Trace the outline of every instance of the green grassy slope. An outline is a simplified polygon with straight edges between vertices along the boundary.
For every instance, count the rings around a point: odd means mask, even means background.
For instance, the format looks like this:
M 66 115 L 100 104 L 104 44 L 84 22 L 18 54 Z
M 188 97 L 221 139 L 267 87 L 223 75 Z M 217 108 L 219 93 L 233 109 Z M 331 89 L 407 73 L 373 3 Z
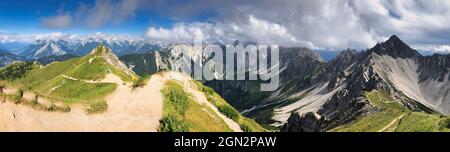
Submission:
M 83 103 L 88 105 L 91 107 L 99 104 L 98 103 L 103 101 L 104 97 L 115 90 L 117 84 L 109 83 L 90 83 L 87 81 L 94 81 L 104 79 L 107 73 L 112 73 L 120 77 L 125 82 L 132 82 L 138 79 L 138 76 L 128 74 L 106 62 L 105 58 L 100 55 L 105 51 L 109 51 L 104 45 L 98 46 L 94 52 L 83 57 L 75 58 L 60 62 L 56 62 L 49 64 L 46 66 L 35 66 L 27 72 L 25 76 L 18 77 L 13 74 L 13 76 L 19 78 L 14 80 L 8 79 L 2 79 L 5 80 L 10 80 L 10 84 L 17 88 L 36 93 L 40 96 L 45 97 L 53 101 L 61 101 L 67 105 L 75 103 Z M 7 68 L 2 68 L 0 72 L 5 69 Z
M 203 91 L 209 102 L 210 102 L 219 109 L 219 111 L 240 125 L 241 129 L 246 132 L 263 132 L 266 130 L 258 124 L 255 120 L 247 118 L 243 116 L 233 107 L 219 95 L 211 88 L 204 85 L 197 81 L 193 81 L 193 83 L 197 84 L 198 89 L 202 91 Z
M 163 106 L 163 117 L 160 121 L 160 126 L 159 131 L 164 132 L 230 132 L 232 131 L 222 119 L 218 116 L 207 106 L 198 104 L 197 102 L 193 101 L 192 96 L 184 91 L 183 87 L 176 81 L 171 80 L 166 82 L 166 87 L 162 91 L 164 97 Z
M 163 117 L 160 121 L 160 126 L 159 131 L 166 132 L 229 132 L 233 131 L 210 107 L 197 103 L 194 99 L 192 95 L 186 92 L 180 82 L 174 80 L 166 81 L 166 86 L 162 91 L 164 99 L 163 106 Z M 191 81 L 196 84 L 197 84 L 198 90 L 204 92 L 209 102 L 218 108 L 221 113 L 238 123 L 243 131 L 250 132 L 262 132 L 266 130 L 253 120 L 245 117 L 241 115 L 231 106 L 216 93 L 211 89 L 203 85 L 197 81 Z
M 374 132 L 378 131 L 409 132 L 423 132 L 446 131 L 450 131 L 450 118 L 436 114 L 430 114 L 422 112 L 415 112 L 405 108 L 397 102 L 383 92 L 375 90 L 371 92 L 366 92 L 365 95 L 371 104 L 373 104 L 378 109 L 366 115 L 360 117 L 353 121 L 349 123 L 335 128 L 329 131 L 346 132 Z

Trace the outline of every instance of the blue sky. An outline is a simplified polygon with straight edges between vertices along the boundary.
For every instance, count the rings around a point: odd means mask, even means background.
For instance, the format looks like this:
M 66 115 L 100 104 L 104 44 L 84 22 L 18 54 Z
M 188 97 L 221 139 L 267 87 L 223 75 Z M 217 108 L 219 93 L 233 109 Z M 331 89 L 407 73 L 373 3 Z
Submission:
M 89 37 L 99 33 L 113 37 L 120 37 L 120 35 L 130 35 L 140 38 L 158 41 L 185 42 L 197 39 L 209 42 L 231 43 L 235 40 L 251 41 L 255 42 L 291 46 L 303 46 L 320 50 L 340 50 L 348 48 L 363 49 L 369 48 L 395 34 L 418 50 L 446 53 L 450 53 L 450 1 L 446 0 L 373 0 L 367 1 L 353 0 L 225 0 L 81 0 L 1 0 L 0 5 L 0 43 L 5 43 L 49 38 L 68 39 Z
M 59 31 L 60 32 L 84 34 L 95 32 L 101 32 L 115 34 L 115 33 L 141 35 L 148 26 L 170 27 L 172 23 L 172 20 L 151 12 L 150 10 L 140 10 L 133 16 L 120 23 L 114 24 L 106 24 L 99 27 L 86 27 L 82 25 L 76 25 L 66 28 L 53 28 L 42 25 L 42 21 L 44 18 L 54 16 L 61 12 L 74 12 L 82 5 L 95 5 L 95 1 L 89 0 L 67 0 L 63 1 L 57 0 L 14 0 L 10 1 L 0 1 L 0 19 L 2 22 L 0 25 L 0 30 L 15 33 L 42 33 Z

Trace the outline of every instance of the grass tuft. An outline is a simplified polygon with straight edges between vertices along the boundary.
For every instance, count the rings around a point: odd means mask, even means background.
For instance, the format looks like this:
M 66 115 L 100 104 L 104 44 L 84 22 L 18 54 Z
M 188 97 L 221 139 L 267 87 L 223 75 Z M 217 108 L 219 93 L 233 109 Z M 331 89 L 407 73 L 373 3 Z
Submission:
M 140 87 L 144 87 L 147 83 L 148 80 L 150 80 L 150 76 L 149 75 L 145 75 L 147 76 L 140 77 L 135 81 L 133 82 L 132 87 L 134 89 Z
M 160 123 L 159 131 L 162 132 L 187 132 L 189 131 L 189 127 L 188 123 L 184 122 L 183 120 L 178 117 L 174 115 L 168 115 L 164 117 L 159 121 Z
M 87 113 L 90 114 L 94 114 L 101 113 L 107 111 L 108 107 L 107 103 L 104 101 L 96 101 L 89 103 L 88 108 L 86 110 Z
M 236 122 L 238 122 L 240 117 L 240 116 L 239 112 L 232 107 L 228 105 L 221 105 L 217 107 L 220 112 L 229 118 Z

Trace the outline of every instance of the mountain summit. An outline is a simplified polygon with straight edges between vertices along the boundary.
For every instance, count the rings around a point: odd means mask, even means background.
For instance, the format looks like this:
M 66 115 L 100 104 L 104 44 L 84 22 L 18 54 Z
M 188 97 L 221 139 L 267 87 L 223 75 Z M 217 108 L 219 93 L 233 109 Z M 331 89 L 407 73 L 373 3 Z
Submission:
M 392 35 L 388 40 L 382 43 L 379 43 L 374 47 L 370 50 L 378 54 L 383 55 L 385 54 L 393 57 L 408 58 L 420 56 L 420 55 L 417 51 L 413 49 L 405 43 L 398 37 L 396 35 Z
M 43 41 L 37 41 L 37 43 L 29 46 L 28 47 L 25 51 L 20 54 L 30 59 L 35 59 L 53 55 L 62 55 L 67 54 L 67 53 L 63 44 L 59 41 L 47 40 Z
M 114 54 L 112 50 L 104 45 L 105 44 L 100 44 L 100 45 L 93 49 L 89 55 L 87 56 L 92 56 L 94 57 L 90 59 L 89 62 L 92 62 L 93 59 L 99 57 L 103 58 L 106 62 L 117 68 L 121 70 L 129 75 L 136 75 L 132 70 L 127 67 L 124 63 L 120 61 L 118 57 Z

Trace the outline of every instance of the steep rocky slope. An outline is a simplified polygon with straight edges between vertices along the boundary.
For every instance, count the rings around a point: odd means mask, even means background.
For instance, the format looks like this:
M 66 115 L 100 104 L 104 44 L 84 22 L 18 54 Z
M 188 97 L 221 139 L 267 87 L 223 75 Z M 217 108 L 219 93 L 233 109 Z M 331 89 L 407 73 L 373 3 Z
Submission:
M 280 86 L 277 91 L 267 92 L 261 92 L 259 87 L 262 81 L 237 80 L 233 80 L 221 81 L 223 80 L 204 81 L 204 84 L 211 87 L 240 111 L 245 115 L 255 118 L 260 122 L 268 124 L 273 122 L 271 119 L 274 107 L 285 105 L 300 97 L 297 92 L 307 86 L 314 72 L 318 74 L 325 64 L 318 54 L 306 48 L 298 47 L 280 47 Z M 156 72 L 155 68 L 161 70 L 169 69 L 175 71 L 187 73 L 191 74 L 191 61 L 198 66 L 203 65 L 210 57 L 203 54 L 199 49 L 187 44 L 174 45 L 165 50 L 158 51 L 153 53 L 129 55 L 121 57 L 121 60 L 129 65 L 134 66 L 133 70 L 140 74 L 144 74 L 149 71 Z M 239 64 L 243 64 L 246 60 L 241 60 Z M 241 45 L 238 41 L 234 45 Z M 226 54 L 225 49 L 222 54 Z M 234 65 L 238 65 L 237 60 Z M 151 65 L 159 65 L 154 67 Z M 224 64 L 222 63 L 214 63 L 217 64 Z M 148 70 L 141 70 L 145 68 Z
M 384 43 L 380 43 L 368 50 L 359 54 L 358 60 L 350 65 L 341 77 L 341 81 L 332 81 L 338 79 L 330 79 L 330 82 L 342 82 L 333 84 L 338 87 L 332 87 L 325 93 L 332 93 L 319 108 L 313 111 L 303 111 L 302 108 L 292 113 L 287 122 L 283 127 L 281 131 L 325 131 L 358 119 L 365 116 L 368 113 L 373 113 L 375 108 L 370 103 L 364 93 L 369 91 L 378 90 L 384 92 L 396 102 L 412 111 L 420 111 L 428 113 L 437 113 L 448 114 L 448 105 L 447 100 L 448 82 L 447 62 L 446 57 L 439 55 L 428 57 L 421 56 L 417 51 L 411 48 L 394 35 Z M 436 71 L 435 73 L 430 73 L 430 69 Z M 430 62 L 430 58 L 435 58 Z

